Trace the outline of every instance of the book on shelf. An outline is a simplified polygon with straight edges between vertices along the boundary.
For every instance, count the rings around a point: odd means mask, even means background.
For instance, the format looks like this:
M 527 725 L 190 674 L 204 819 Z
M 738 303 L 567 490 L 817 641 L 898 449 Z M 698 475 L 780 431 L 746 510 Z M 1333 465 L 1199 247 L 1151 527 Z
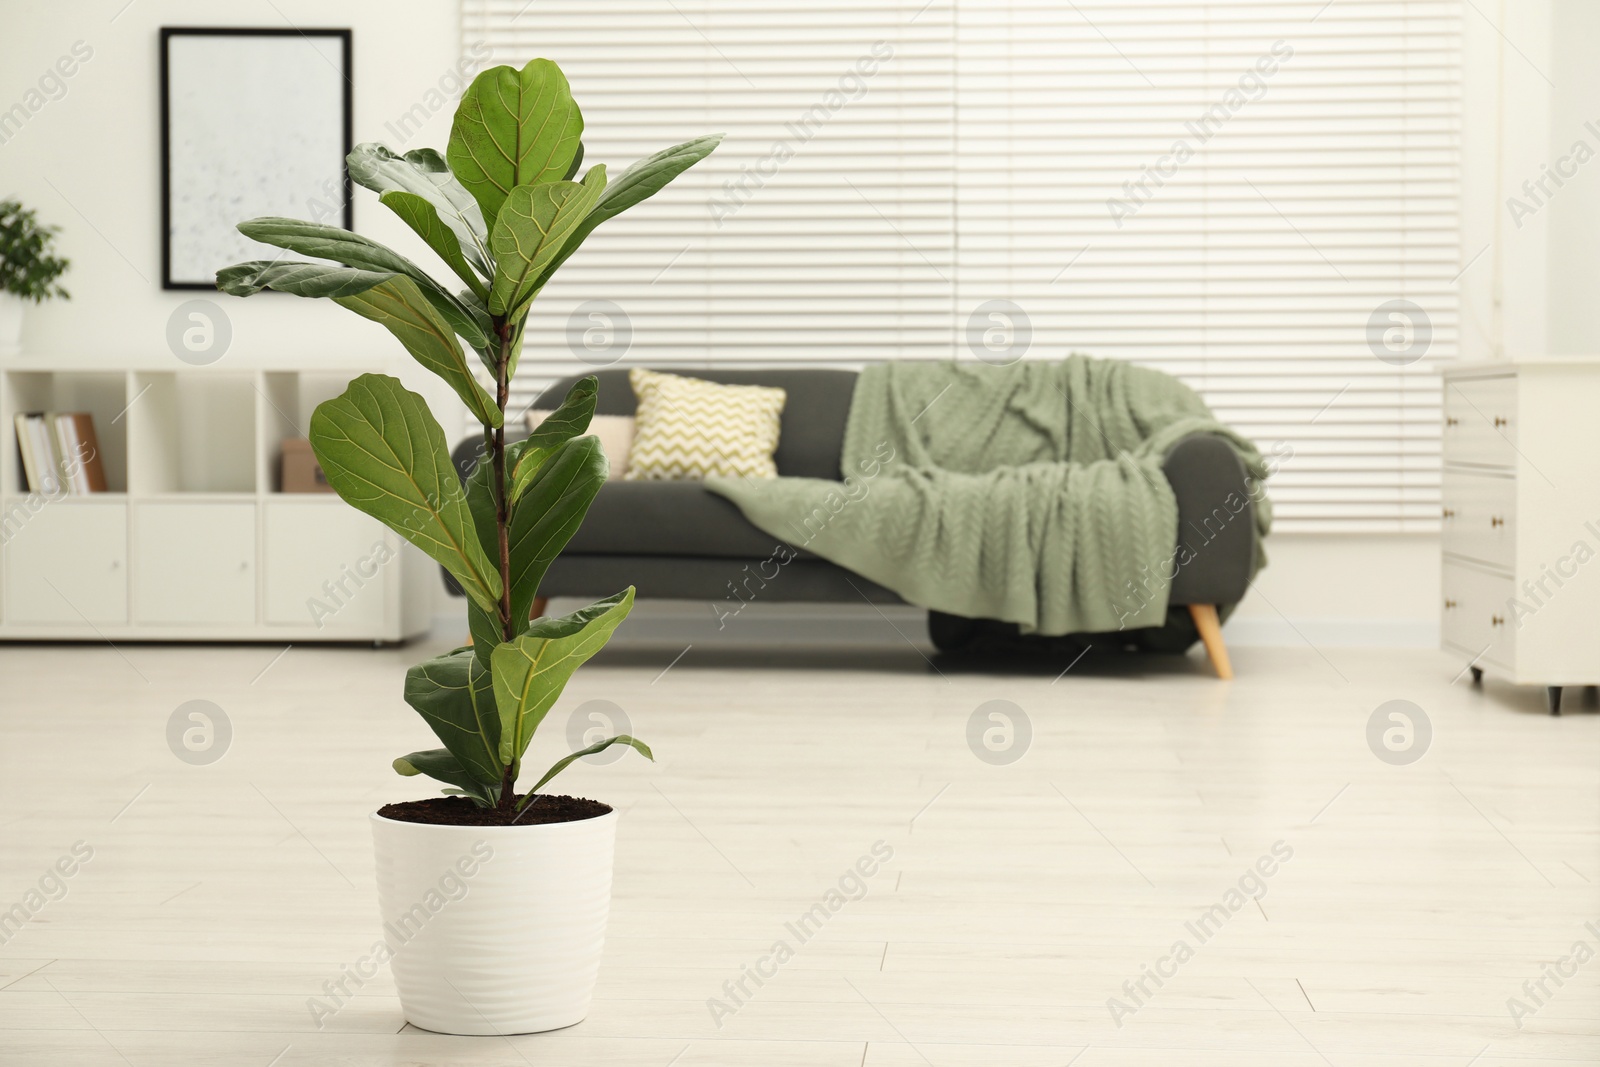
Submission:
M 56 496 L 60 488 L 56 475 L 58 461 L 48 433 L 44 412 L 18 413 L 15 417 L 19 446 L 22 456 L 27 491 Z
M 39 483 L 39 463 L 34 451 L 34 441 L 31 429 L 31 415 L 27 413 L 17 413 L 14 419 L 24 482 L 24 490 L 29 491 Z
M 107 492 L 108 486 L 104 463 L 95 429 L 92 415 L 86 412 L 77 412 L 70 416 L 74 426 L 74 434 L 82 460 L 80 465 L 85 478 L 86 492 L 92 493 Z
M 56 468 L 63 492 L 72 495 L 80 495 L 86 492 L 80 475 L 81 464 L 72 462 L 72 457 L 79 455 L 73 439 L 72 426 L 69 418 L 60 413 L 46 413 L 46 422 L 51 433 L 51 443 L 55 450 L 57 461 Z
M 27 491 L 49 496 L 64 495 L 84 495 L 108 490 L 105 472 L 91 413 L 26 412 L 15 415 L 17 437 Z

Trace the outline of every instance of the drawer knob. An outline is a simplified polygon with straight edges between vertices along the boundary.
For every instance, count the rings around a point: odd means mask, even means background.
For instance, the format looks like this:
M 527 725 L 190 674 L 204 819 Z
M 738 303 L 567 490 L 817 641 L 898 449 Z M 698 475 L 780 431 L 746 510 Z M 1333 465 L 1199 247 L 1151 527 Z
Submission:
M 1450 427 L 1455 426 L 1459 424 L 1459 420 L 1455 417 L 1447 416 L 1445 420 L 1445 426 Z
M 1493 626 L 1500 626 L 1504 625 L 1505 620 L 1503 616 L 1495 615 L 1491 615 L 1491 622 Z
M 1509 420 L 1499 416 L 1495 416 L 1493 420 L 1493 425 L 1497 428 L 1503 426 L 1509 425 Z
M 1444 519 L 1450 519 L 1455 517 L 1455 512 L 1452 508 L 1445 507 L 1442 513 Z
M 1495 527 L 1504 526 L 1505 520 L 1501 517 L 1491 517 L 1491 526 Z
M 1444 602 L 1444 607 L 1448 610 L 1453 609 L 1457 606 L 1457 602 L 1455 600 L 1447 598 Z

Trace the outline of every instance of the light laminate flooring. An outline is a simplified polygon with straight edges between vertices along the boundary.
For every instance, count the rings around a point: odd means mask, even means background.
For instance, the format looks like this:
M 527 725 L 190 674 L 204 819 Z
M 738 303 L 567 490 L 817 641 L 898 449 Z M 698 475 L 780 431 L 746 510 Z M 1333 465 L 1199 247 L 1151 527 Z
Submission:
M 389 649 L 13 645 L 0 647 L 0 911 L 45 883 L 44 904 L 0 948 L 0 1062 L 9 1065 L 604 1065 L 608 1067 L 1136 1067 L 1475 1067 L 1600 1063 L 1600 961 L 1572 957 L 1577 942 L 1600 952 L 1600 718 L 1570 696 L 1567 716 L 1547 717 L 1541 692 L 1453 679 L 1462 666 L 1440 652 L 1236 648 L 1237 681 L 1217 682 L 1201 660 L 1084 661 L 1066 672 L 980 673 L 933 666 L 891 634 L 885 646 L 806 650 L 619 647 L 578 674 L 534 745 L 550 761 L 565 751 L 569 716 L 590 701 L 612 701 L 659 756 L 574 767 L 558 784 L 621 808 L 614 902 L 604 962 L 590 1018 L 563 1032 L 507 1038 L 448 1038 L 406 1026 L 386 970 L 318 1021 L 309 1004 L 379 937 L 367 814 L 385 801 L 429 794 L 425 780 L 395 777 L 388 761 L 433 739 L 399 697 L 404 667 L 449 640 Z M 1420 707 L 1432 728 L 1425 756 L 1405 766 L 1384 761 L 1368 743 L 1369 716 L 1392 699 Z M 191 766 L 169 748 L 169 719 L 193 699 L 221 707 L 233 734 L 220 761 Z M 893 854 L 859 889 L 846 874 L 877 844 Z M 990 711 L 1012 708 L 1014 763 L 991 762 L 1008 737 Z M 49 872 L 79 844 L 93 854 L 57 887 Z M 803 941 L 787 926 L 820 902 L 828 917 Z M 826 909 L 842 877 L 851 899 Z

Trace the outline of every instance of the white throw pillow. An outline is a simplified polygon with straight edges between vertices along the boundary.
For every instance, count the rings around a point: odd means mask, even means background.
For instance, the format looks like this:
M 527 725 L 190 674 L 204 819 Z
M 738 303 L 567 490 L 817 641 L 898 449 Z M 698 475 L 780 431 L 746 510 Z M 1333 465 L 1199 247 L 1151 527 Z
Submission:
M 609 463 L 608 481 L 624 478 L 628 470 L 630 453 L 635 431 L 635 416 L 597 414 L 592 416 L 587 433 L 598 438 L 601 448 Z M 548 410 L 535 409 L 527 411 L 526 424 L 530 433 L 538 427 L 552 412 Z

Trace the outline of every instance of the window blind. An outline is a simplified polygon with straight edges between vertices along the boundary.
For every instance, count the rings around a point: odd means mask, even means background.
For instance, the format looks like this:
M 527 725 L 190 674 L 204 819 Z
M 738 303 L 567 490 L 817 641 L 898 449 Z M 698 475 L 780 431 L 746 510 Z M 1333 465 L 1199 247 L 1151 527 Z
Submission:
M 612 175 L 643 155 L 705 133 L 727 133 L 719 149 L 645 204 L 599 228 L 539 297 L 526 334 L 522 374 L 535 384 L 616 360 L 689 370 L 710 363 L 805 362 L 853 366 L 869 361 L 950 356 L 953 289 L 951 18 L 948 5 L 920 12 L 927 0 L 845 0 L 753 4 L 734 0 L 465 0 L 462 45 L 483 41 L 495 61 L 519 64 L 540 55 L 560 63 L 585 114 L 585 164 L 605 161 Z
M 586 160 L 617 168 L 657 148 L 708 131 L 727 131 L 723 147 L 648 204 L 600 228 L 537 302 L 527 337 L 527 388 L 616 359 L 667 367 L 795 362 L 850 366 L 899 358 L 1052 359 L 1077 350 L 1169 370 L 1198 389 L 1220 417 L 1277 455 L 1270 488 L 1281 530 L 1407 531 L 1437 528 L 1440 391 L 1437 364 L 1456 354 L 1460 0 L 1102 0 L 870 0 L 805 4 L 767 0 L 463 0 L 463 48 L 486 43 L 496 63 L 547 55 L 564 67 L 586 115 Z

